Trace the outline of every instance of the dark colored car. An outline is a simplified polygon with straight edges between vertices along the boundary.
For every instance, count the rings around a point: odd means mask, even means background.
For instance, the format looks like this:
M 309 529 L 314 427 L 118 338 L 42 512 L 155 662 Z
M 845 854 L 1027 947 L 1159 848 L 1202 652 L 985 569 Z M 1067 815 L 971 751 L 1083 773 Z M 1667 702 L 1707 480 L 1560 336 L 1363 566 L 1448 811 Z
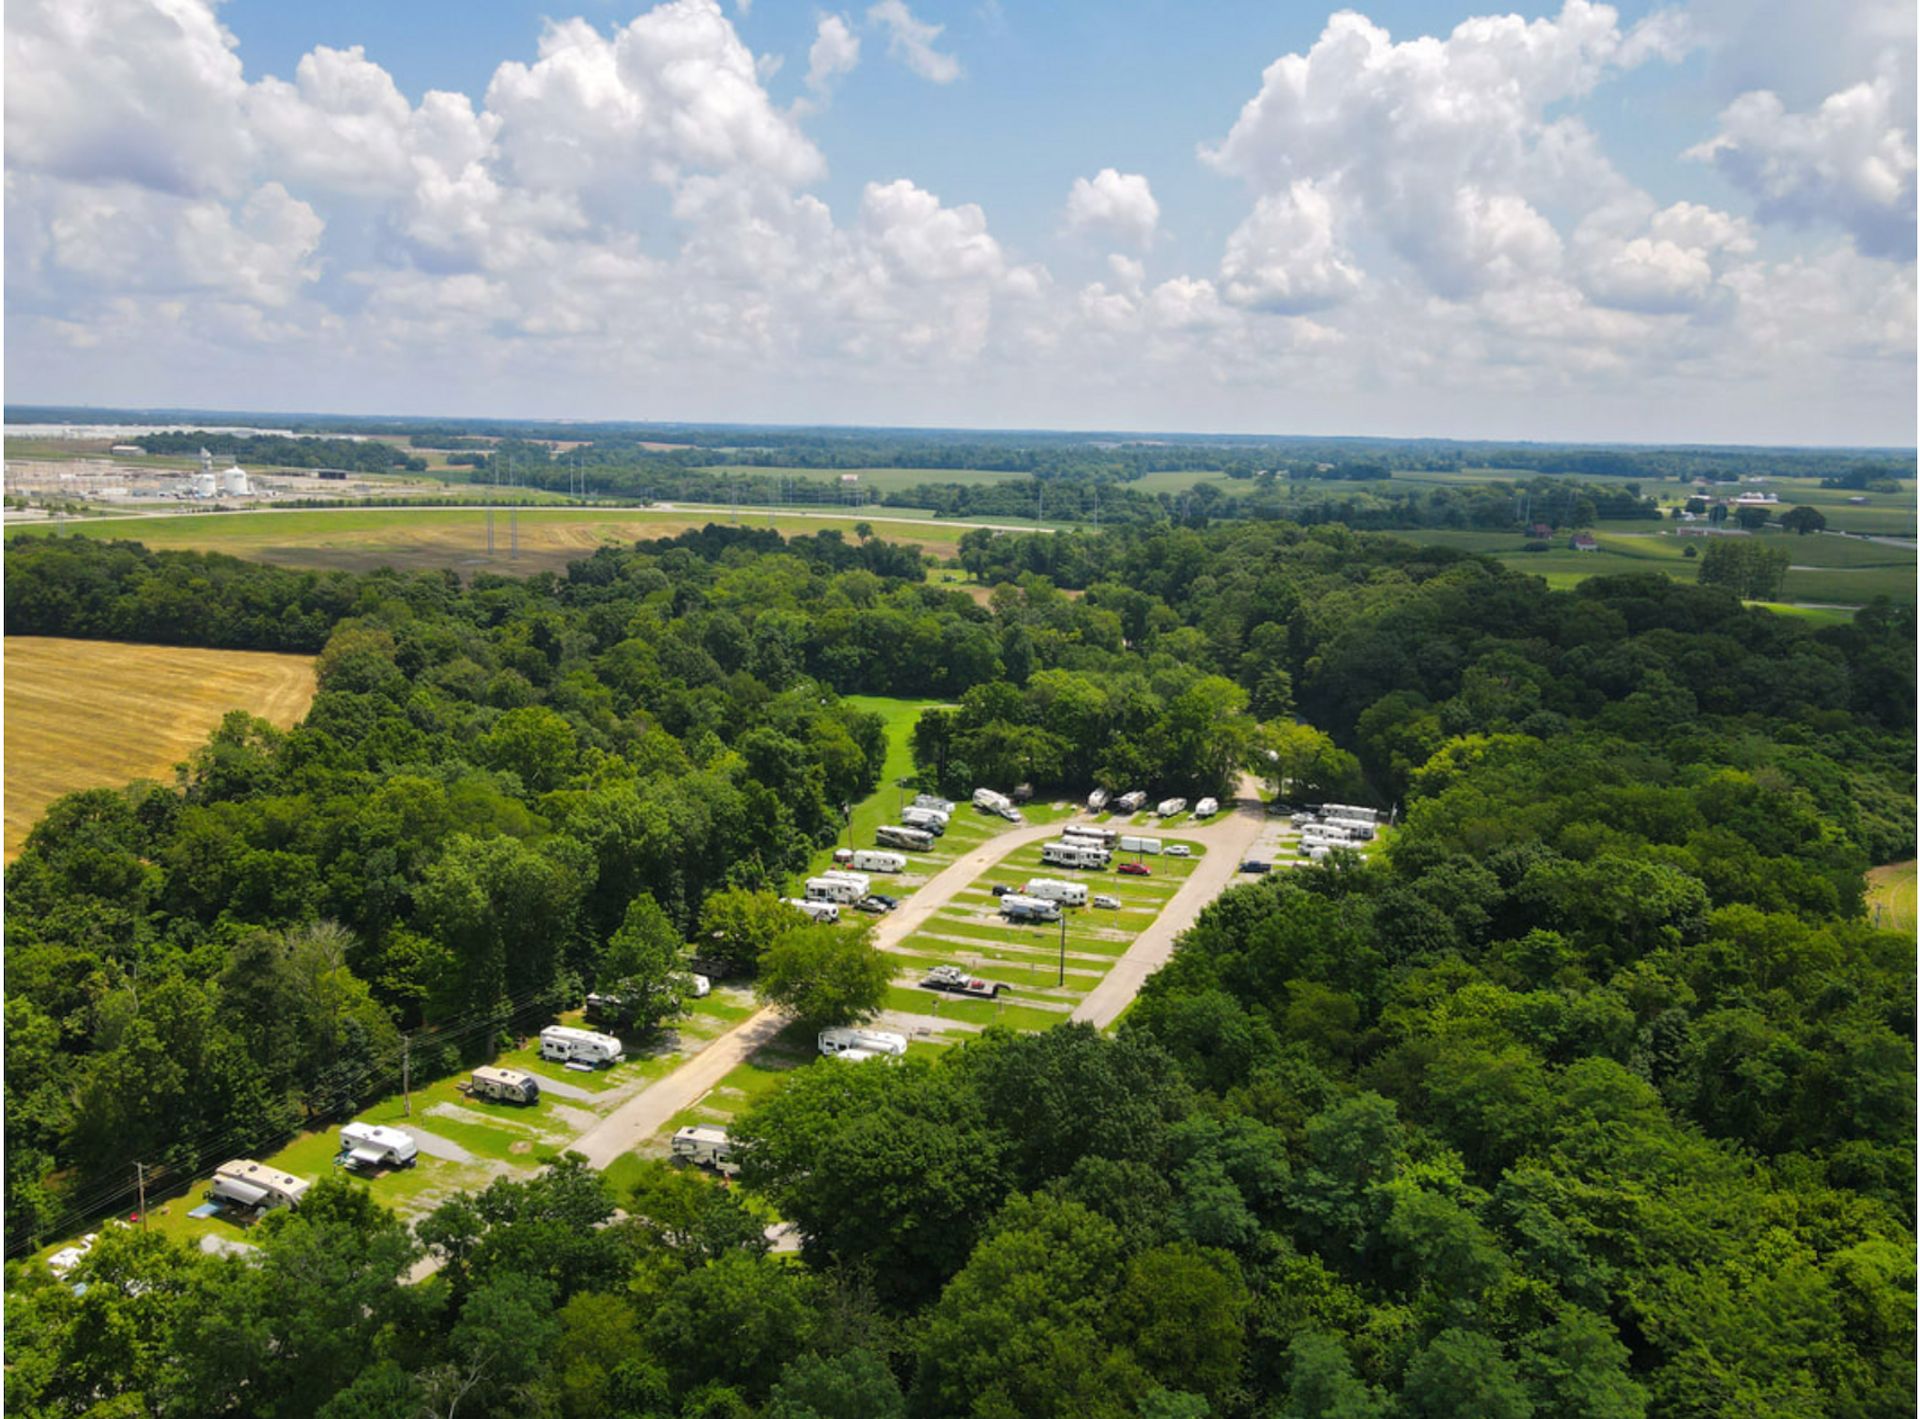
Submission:
M 1151 876 L 1151 870 L 1147 865 L 1141 862 L 1124 862 L 1119 865 L 1118 870 L 1122 875 Z
M 992 894 L 996 897 L 1004 896 L 1013 890 L 1011 887 L 1001 884 L 997 884 L 991 887 Z
M 1247 859 L 1240 864 L 1239 871 L 1243 873 L 1258 875 L 1268 874 L 1271 870 L 1271 864 L 1265 861 L 1254 859 Z

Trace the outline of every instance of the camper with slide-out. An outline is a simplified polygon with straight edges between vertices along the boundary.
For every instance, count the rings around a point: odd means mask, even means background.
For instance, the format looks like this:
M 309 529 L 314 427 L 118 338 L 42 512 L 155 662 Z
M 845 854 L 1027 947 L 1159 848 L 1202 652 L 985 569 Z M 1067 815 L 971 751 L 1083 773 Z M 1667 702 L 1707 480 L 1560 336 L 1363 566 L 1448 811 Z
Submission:
M 624 1048 L 620 1040 L 614 1036 L 572 1027 L 555 1025 L 543 1029 L 540 1038 L 540 1054 L 543 1059 L 559 1062 L 597 1067 L 609 1067 L 624 1060 Z
M 251 1159 L 235 1159 L 225 1163 L 215 1170 L 209 1190 L 209 1199 L 227 1207 L 243 1210 L 266 1211 L 281 1207 L 296 1208 L 311 1186 L 311 1181 L 265 1166 Z
M 843 881 L 854 887 L 862 897 L 871 893 L 872 886 L 871 879 L 864 872 L 842 868 L 834 868 L 821 873 L 821 877 Z
M 419 1147 L 415 1139 L 401 1129 L 360 1122 L 352 1122 L 341 1126 L 341 1164 L 354 1170 L 388 1167 L 396 1168 L 410 1166 L 418 1159 Z
M 1059 920 L 1061 916 L 1061 907 L 1055 900 L 1010 892 L 999 898 L 999 912 L 1011 921 L 1034 921 L 1047 922 Z
M 905 1056 L 908 1043 L 906 1037 L 897 1033 L 860 1027 L 835 1027 L 821 1031 L 816 1039 L 820 1053 L 825 1056 L 836 1056 L 852 1050 L 863 1050 L 873 1054 Z
M 857 887 L 855 883 L 836 877 L 822 876 L 807 879 L 804 893 L 806 900 L 849 905 L 855 903 L 868 894 L 868 889 Z
M 799 898 L 783 899 L 789 905 L 802 912 L 817 923 L 833 924 L 840 920 L 840 906 L 833 902 Z
M 892 848 L 926 852 L 932 848 L 934 840 L 932 834 L 924 830 L 904 825 L 884 825 L 875 830 L 876 843 L 883 848 Z
M 1162 840 L 1155 837 L 1123 835 L 1118 840 L 1116 846 L 1122 852 L 1149 854 L 1159 854 L 1162 850 Z
M 700 1124 L 681 1127 L 673 1136 L 670 1145 L 671 1155 L 677 1160 L 712 1169 L 728 1177 L 738 1174 L 739 1166 L 734 1162 L 730 1136 L 725 1129 L 714 1125 Z
M 1089 898 L 1088 888 L 1084 883 L 1050 878 L 1032 878 L 1022 888 L 1024 895 L 1053 901 L 1063 906 L 1086 906 Z
M 907 859 L 903 853 L 863 849 L 854 851 L 849 859 L 852 869 L 862 872 L 895 873 L 906 871 Z
M 1106 868 L 1112 855 L 1107 848 L 1088 840 L 1062 839 L 1064 840 L 1042 844 L 1041 859 L 1044 865 L 1078 869 L 1096 870 Z
M 530 1072 L 495 1066 L 482 1066 L 474 1069 L 470 1077 L 467 1090 L 469 1097 L 519 1104 L 532 1104 L 538 1101 L 540 1090 L 538 1078 Z

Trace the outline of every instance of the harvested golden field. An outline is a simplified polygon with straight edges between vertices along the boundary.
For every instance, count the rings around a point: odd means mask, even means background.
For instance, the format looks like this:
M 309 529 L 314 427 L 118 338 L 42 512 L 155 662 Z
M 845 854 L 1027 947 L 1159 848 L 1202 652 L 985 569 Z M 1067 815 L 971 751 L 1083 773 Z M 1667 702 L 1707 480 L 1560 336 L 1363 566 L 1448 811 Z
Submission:
M 242 709 L 284 728 L 303 716 L 314 695 L 314 657 L 32 637 L 8 637 L 4 639 L 5 857 L 11 862 L 46 806 L 61 795 L 85 788 L 116 786 L 139 777 L 170 781 L 174 764 L 185 760 L 230 709 Z
M 788 536 L 836 529 L 851 540 L 856 523 L 867 520 L 882 539 L 918 545 L 935 556 L 952 556 L 965 525 L 871 515 L 863 518 L 809 512 L 741 513 L 736 520 L 721 510 L 667 509 L 523 509 L 518 516 L 518 557 L 510 556 L 509 514 L 503 509 L 494 512 L 494 554 L 487 555 L 484 511 L 418 508 L 270 510 L 233 513 L 116 517 L 67 522 L 62 534 L 137 540 L 152 548 L 203 550 L 296 568 L 366 570 L 382 566 L 526 575 L 541 571 L 562 572 L 569 562 L 589 556 L 599 547 L 672 536 L 711 523 L 737 522 L 750 528 L 772 528 Z M 30 524 L 8 527 L 7 537 L 49 535 L 49 527 Z

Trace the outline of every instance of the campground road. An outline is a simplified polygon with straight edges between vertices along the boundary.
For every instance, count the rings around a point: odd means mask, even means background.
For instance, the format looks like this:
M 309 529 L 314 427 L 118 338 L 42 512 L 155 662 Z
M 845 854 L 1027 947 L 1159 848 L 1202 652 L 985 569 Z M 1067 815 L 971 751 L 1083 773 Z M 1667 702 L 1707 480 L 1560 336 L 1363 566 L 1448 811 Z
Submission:
M 1128 1007 L 1147 977 L 1170 958 L 1176 940 L 1233 881 L 1247 852 L 1270 824 L 1257 800 L 1237 802 L 1231 815 L 1200 828 L 1183 826 L 1175 831 L 1203 843 L 1206 851 L 1196 867 L 1147 929 L 1141 932 L 1090 993 L 1082 999 L 1069 1018 L 1105 1029 Z
M 777 1034 L 784 1023 L 779 1013 L 769 1007 L 755 1013 L 674 1070 L 635 1095 L 570 1145 L 599 1170 L 654 1135 L 677 1114 L 696 1103 L 729 1072 Z M 1060 823 L 1032 824 L 993 836 L 930 878 L 901 908 L 881 919 L 874 932 L 875 945 L 885 947 L 903 940 L 1009 850 L 1057 834 Z

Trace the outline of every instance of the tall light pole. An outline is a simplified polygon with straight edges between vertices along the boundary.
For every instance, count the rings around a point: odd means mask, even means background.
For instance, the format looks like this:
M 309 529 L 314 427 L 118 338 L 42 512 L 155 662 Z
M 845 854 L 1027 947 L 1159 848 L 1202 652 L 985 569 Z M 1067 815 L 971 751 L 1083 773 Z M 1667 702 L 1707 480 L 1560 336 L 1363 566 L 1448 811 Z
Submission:
M 1061 913 L 1060 924 L 1060 943 L 1058 984 L 1064 987 L 1064 971 L 1066 948 L 1066 927 L 1067 921 L 1066 910 L 1063 906 Z

